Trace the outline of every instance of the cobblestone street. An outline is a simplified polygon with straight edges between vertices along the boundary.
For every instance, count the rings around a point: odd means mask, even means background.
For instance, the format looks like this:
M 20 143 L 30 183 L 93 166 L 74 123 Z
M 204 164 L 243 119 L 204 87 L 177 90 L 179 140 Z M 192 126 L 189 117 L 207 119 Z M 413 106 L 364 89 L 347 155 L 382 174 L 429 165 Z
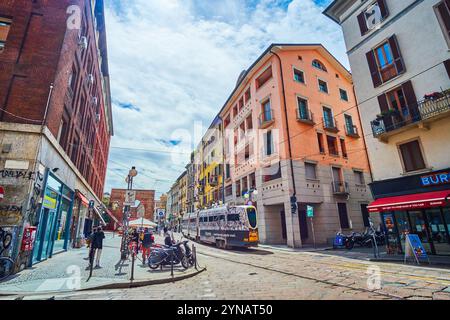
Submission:
M 197 244 L 199 265 L 207 267 L 207 271 L 189 279 L 178 282 L 132 289 L 106 290 L 59 294 L 54 297 L 58 299 L 206 299 L 255 299 L 340 299 L 344 300 L 361 299 L 450 299 L 450 270 L 389 263 L 377 263 L 343 257 L 335 254 L 329 255 L 327 251 L 305 252 L 280 250 L 267 247 L 247 250 L 220 250 L 210 246 Z M 379 270 L 382 287 L 369 289 L 368 280 L 374 270 Z M 47 296 L 29 296 L 25 299 L 43 299 Z

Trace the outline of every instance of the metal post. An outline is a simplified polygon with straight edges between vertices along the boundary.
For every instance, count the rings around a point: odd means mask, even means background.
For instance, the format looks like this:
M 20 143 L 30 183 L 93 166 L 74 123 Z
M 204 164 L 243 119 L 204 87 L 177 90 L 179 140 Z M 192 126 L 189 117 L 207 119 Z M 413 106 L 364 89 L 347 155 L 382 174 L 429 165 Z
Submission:
M 171 254 L 171 275 L 173 278 L 174 274 L 173 261 L 173 253 L 174 249 L 172 247 Z
M 195 269 L 198 270 L 198 266 L 196 252 L 196 248 L 194 244 L 191 246 L 193 247 L 192 251 L 193 249 L 193 253 L 194 261 Z
M 316 249 L 316 240 L 314 226 L 313 219 L 312 217 L 310 218 L 312 231 L 313 237 L 314 249 Z
M 135 251 L 133 247 L 132 259 L 132 263 L 131 276 L 130 280 L 133 281 L 134 279 L 134 273 L 135 257 Z

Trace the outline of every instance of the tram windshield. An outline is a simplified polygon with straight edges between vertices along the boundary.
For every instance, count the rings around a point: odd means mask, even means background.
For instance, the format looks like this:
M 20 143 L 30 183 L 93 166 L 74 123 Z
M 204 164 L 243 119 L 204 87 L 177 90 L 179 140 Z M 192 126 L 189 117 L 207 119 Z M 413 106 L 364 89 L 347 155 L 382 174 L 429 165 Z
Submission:
M 248 219 L 250 226 L 252 229 L 256 229 L 257 227 L 257 217 L 255 208 L 251 207 L 249 208 L 247 208 L 247 213 Z

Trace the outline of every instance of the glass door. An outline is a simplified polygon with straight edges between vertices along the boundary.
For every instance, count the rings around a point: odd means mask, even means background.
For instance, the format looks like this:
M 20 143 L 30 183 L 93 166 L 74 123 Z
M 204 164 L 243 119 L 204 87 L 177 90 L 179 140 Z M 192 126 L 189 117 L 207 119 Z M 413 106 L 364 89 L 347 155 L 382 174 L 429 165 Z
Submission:
M 55 210 L 48 210 L 48 215 L 47 221 L 43 235 L 42 246 L 42 251 L 40 259 L 40 261 L 45 260 L 51 255 L 52 241 L 51 237 L 54 227 L 55 222 L 56 212 Z
M 427 253 L 433 253 L 431 239 L 427 226 L 423 211 L 409 211 L 409 216 L 411 229 L 411 233 L 418 235 L 423 245 L 423 246 Z

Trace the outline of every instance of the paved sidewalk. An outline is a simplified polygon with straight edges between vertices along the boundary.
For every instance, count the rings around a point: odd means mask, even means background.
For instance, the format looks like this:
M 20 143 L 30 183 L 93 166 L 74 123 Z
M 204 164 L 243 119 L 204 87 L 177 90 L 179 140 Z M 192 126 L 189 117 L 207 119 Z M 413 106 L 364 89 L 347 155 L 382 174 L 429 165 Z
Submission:
M 130 287 L 131 261 L 120 261 L 120 249 L 121 237 L 107 232 L 100 263 L 101 268 L 93 270 L 92 276 L 89 280 L 88 258 L 89 248 L 74 249 L 55 255 L 51 258 L 19 273 L 0 284 L 0 295 L 23 293 L 61 292 L 88 289 Z M 174 279 L 171 275 L 170 266 L 162 269 L 152 270 L 146 265 L 141 264 L 142 254 L 140 253 L 135 263 L 133 285 L 140 284 L 148 284 L 179 280 L 196 274 L 195 267 L 185 270 L 180 266 L 174 266 Z M 156 235 L 156 243 L 161 243 L 163 239 Z

